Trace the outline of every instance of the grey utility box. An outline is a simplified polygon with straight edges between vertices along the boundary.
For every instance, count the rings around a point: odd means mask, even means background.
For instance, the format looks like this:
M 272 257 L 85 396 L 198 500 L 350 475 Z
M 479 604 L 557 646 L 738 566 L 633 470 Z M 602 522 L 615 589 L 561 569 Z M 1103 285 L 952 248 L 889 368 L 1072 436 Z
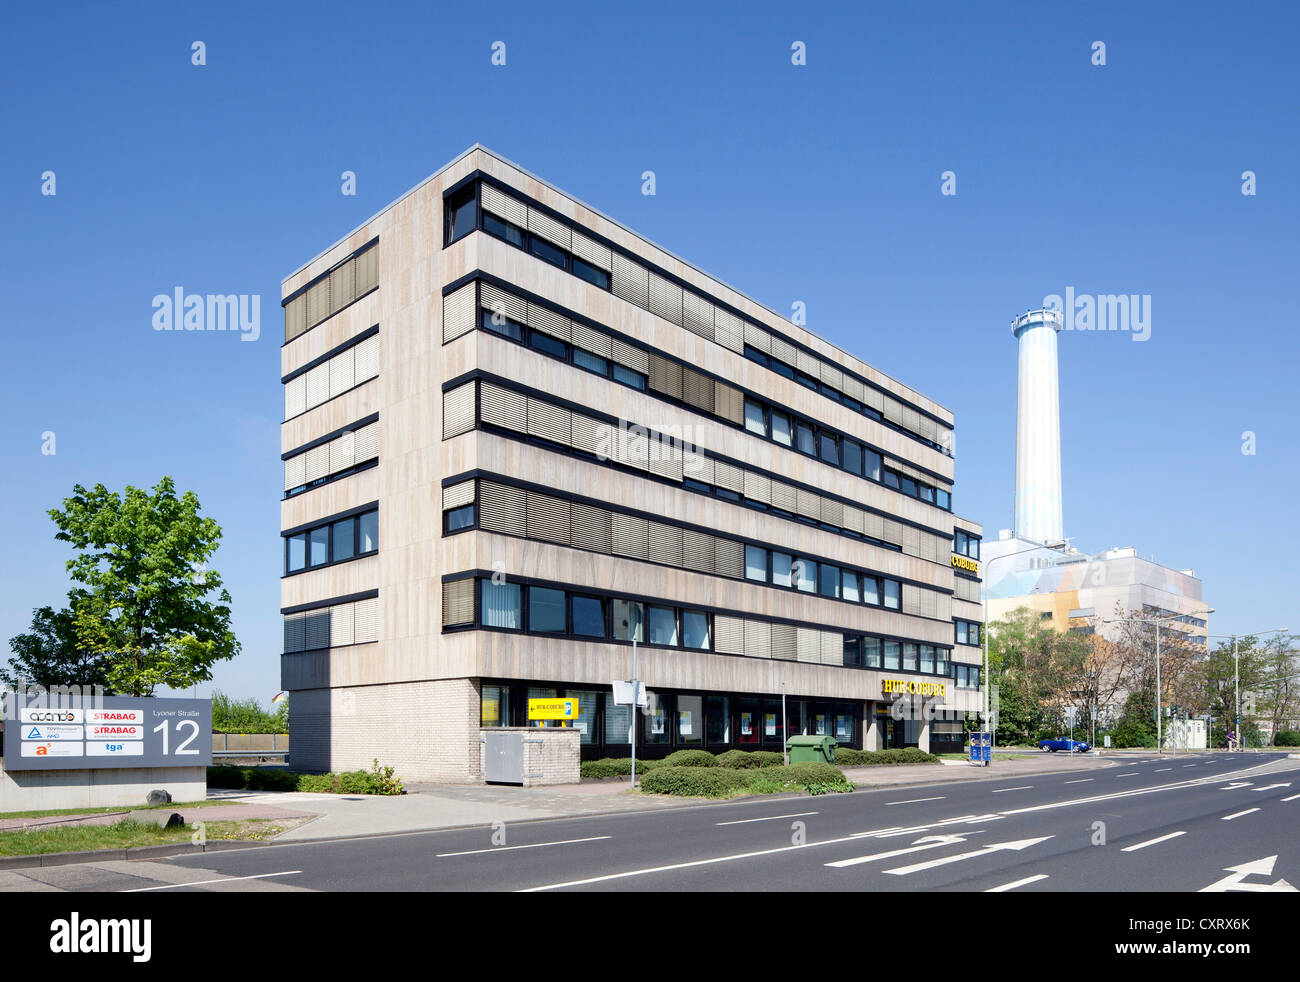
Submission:
M 524 736 L 522 732 L 505 730 L 496 732 L 489 730 L 484 731 L 485 749 L 484 780 L 491 783 L 523 784 L 523 740 Z

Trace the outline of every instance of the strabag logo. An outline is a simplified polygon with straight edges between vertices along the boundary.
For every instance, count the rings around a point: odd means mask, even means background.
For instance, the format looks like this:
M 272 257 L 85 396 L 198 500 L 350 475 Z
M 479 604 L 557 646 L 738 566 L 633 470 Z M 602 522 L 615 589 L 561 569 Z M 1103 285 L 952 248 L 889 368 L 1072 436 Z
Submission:
M 151 919 L 121 919 L 89 918 L 83 921 L 75 910 L 68 919 L 57 919 L 51 922 L 50 950 L 54 953 L 83 954 L 88 953 L 131 953 L 134 963 L 148 962 L 151 957 Z

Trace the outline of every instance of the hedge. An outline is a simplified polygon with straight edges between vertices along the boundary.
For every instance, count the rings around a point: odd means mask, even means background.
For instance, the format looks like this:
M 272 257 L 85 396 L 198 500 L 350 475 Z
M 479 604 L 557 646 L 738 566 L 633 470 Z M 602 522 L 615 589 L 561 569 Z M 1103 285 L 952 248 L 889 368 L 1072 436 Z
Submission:
M 853 791 L 853 787 L 838 768 L 829 764 L 817 762 L 759 768 L 701 767 L 663 766 L 648 774 L 640 785 L 644 793 L 721 798 L 731 796 L 739 792 L 768 793 L 801 788 L 812 794 Z
M 706 751 L 698 749 L 684 749 L 672 753 L 663 759 L 663 764 L 669 766 L 706 767 L 715 767 L 720 766 L 718 758 Z
M 293 791 L 324 793 L 393 795 L 405 793 L 401 780 L 393 776 L 393 767 L 380 767 L 376 759 L 371 769 L 338 773 L 316 774 L 304 774 L 274 768 L 240 767 L 224 765 L 207 768 L 207 783 L 210 787 L 284 792 Z
M 1274 745 L 1282 747 L 1300 747 L 1300 731 L 1290 730 L 1278 731 L 1275 738 Z
M 631 765 L 631 758 L 604 758 L 595 760 L 580 763 L 580 777 L 585 778 L 630 777 Z M 648 772 L 664 764 L 664 760 L 645 760 L 638 758 L 636 764 L 638 776 Z
M 836 749 L 834 762 L 837 767 L 849 767 L 900 764 L 931 763 L 939 763 L 941 758 L 916 748 L 903 748 L 875 751 L 865 751 L 846 748 Z

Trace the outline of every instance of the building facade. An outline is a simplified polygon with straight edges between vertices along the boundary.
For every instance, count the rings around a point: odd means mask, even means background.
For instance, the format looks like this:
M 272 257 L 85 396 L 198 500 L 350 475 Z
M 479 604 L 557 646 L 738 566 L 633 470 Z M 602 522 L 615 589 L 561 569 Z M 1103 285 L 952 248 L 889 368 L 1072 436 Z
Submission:
M 627 755 L 634 725 L 639 753 L 657 757 L 677 749 L 780 748 L 788 733 L 825 734 L 850 747 L 918 746 L 961 750 L 961 712 L 978 709 L 980 604 L 977 525 L 953 516 L 952 413 L 493 153 L 476 145 L 283 281 L 284 539 L 282 687 L 290 692 L 294 766 L 333 770 L 365 766 L 377 757 L 411 780 L 478 781 L 482 729 L 527 725 L 530 698 L 577 698 L 583 758 Z M 634 639 L 638 672 L 651 695 L 643 712 L 613 704 L 611 682 L 631 678 Z

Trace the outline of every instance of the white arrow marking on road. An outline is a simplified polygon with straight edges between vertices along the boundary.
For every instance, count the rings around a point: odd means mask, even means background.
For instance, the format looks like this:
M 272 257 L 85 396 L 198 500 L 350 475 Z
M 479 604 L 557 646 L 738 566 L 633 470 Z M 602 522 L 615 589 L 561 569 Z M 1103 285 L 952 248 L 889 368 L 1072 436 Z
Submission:
M 1233 874 L 1209 885 L 1197 892 L 1300 892 L 1283 878 L 1271 883 L 1243 883 L 1244 878 L 1251 875 L 1271 876 L 1275 862 L 1278 857 L 1275 855 L 1237 866 L 1224 868 L 1228 872 Z
M 1278 788 L 1286 788 L 1291 786 L 1291 782 L 1284 783 L 1277 783 L 1259 787 L 1252 788 L 1252 791 L 1260 792 Z
M 981 849 L 903 867 L 885 870 L 886 873 L 901 876 L 981 856 L 989 855 L 998 851 L 1012 850 L 1019 851 L 1048 840 L 1054 836 L 1042 837 L 992 844 Z
M 1239 781 L 1237 782 L 1233 782 L 1221 787 L 1220 790 L 1231 790 L 1243 787 L 1251 786 L 1254 783 L 1250 781 Z
M 869 862 L 892 858 L 902 855 L 967 841 L 962 835 L 935 835 L 917 839 L 912 847 L 898 849 L 885 852 L 823 864 L 832 868 L 845 868 Z M 983 830 L 963 834 L 973 835 L 983 831 Z

